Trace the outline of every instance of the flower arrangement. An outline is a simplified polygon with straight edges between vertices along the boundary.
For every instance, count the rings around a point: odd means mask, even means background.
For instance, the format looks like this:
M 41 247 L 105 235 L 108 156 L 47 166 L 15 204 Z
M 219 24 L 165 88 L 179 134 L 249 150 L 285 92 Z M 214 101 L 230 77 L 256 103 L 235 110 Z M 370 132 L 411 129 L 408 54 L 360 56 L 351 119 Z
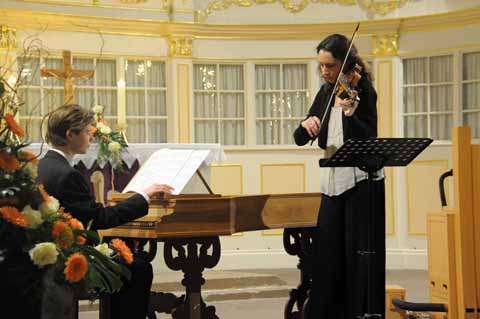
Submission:
M 132 253 L 126 244 L 119 239 L 112 240 L 110 244 L 105 243 L 94 246 L 99 241 L 98 234 L 87 227 L 62 209 L 58 200 L 47 193 L 41 184 L 36 184 L 37 170 L 37 156 L 24 148 L 28 145 L 28 138 L 24 130 L 14 119 L 20 104 L 16 96 L 16 87 L 0 77 L 0 263 L 7 262 L 11 252 L 27 254 L 34 266 L 42 271 L 53 270 L 55 281 L 71 288 L 80 294 L 94 297 L 101 293 L 112 293 L 120 290 L 123 284 L 123 279 L 129 279 L 130 273 L 126 265 L 132 262 Z M 101 136 L 107 135 L 111 136 L 111 132 L 106 133 L 106 129 L 98 128 L 103 132 Z
M 125 167 L 121 158 L 121 153 L 125 151 L 128 146 L 122 130 L 118 132 L 114 131 L 105 120 L 103 116 L 103 111 L 104 109 L 102 105 L 94 105 L 93 110 L 95 115 L 96 125 L 92 129 L 92 135 L 95 141 L 99 146 L 97 157 L 98 165 L 103 165 L 109 162 L 113 170 L 121 170 Z

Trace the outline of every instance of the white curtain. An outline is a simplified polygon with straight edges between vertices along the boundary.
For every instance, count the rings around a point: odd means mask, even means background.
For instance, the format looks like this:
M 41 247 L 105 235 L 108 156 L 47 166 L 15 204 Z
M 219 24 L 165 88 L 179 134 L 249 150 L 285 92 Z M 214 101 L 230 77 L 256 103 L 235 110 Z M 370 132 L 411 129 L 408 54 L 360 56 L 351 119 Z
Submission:
M 407 137 L 424 137 L 428 136 L 427 116 L 425 115 L 415 115 L 413 116 L 405 116 L 404 119 L 404 136 Z
M 195 120 L 195 126 L 194 124 L 195 132 L 195 143 L 219 143 L 218 132 L 218 120 Z
M 148 121 L 147 119 L 148 135 L 148 139 L 149 143 L 164 143 L 166 142 L 167 130 L 167 120 L 165 119 L 149 119 Z
M 41 92 L 40 87 L 30 87 L 26 88 L 20 88 L 18 92 L 19 99 L 24 103 L 19 109 L 19 114 L 21 118 L 27 118 L 31 116 L 42 116 L 41 103 Z
M 126 87 L 145 87 L 145 61 L 130 60 L 125 61 L 125 75 Z
M 145 132 L 145 121 L 144 119 L 140 119 L 130 118 L 127 117 L 127 127 L 126 132 L 127 138 L 129 143 L 144 143 L 146 139 Z
M 74 69 L 85 70 L 94 70 L 97 72 L 95 69 L 94 63 L 94 59 L 80 58 L 74 58 L 72 63 Z M 89 86 L 93 86 L 94 84 L 94 77 L 90 77 L 90 78 L 78 80 L 75 81 L 75 86 L 78 87 Z M 98 66 L 98 61 L 97 64 Z M 98 73 L 97 76 L 98 78 Z
M 416 58 L 412 59 L 407 59 L 403 60 L 403 78 L 404 84 L 410 84 L 427 83 L 428 66 L 427 62 L 427 58 Z
M 451 130 L 453 123 L 453 56 L 449 55 L 447 56 L 439 56 L 427 58 L 421 58 L 407 59 L 403 60 L 404 84 L 403 94 L 404 110 L 404 135 L 407 137 L 425 137 L 429 136 L 438 140 L 451 140 Z M 430 121 L 430 133 L 427 129 Z
M 137 90 L 139 89 L 126 89 L 126 116 L 144 117 L 146 113 L 145 110 L 145 92 L 143 89 Z
M 64 101 L 64 81 L 55 77 L 42 77 L 43 87 L 43 115 L 63 105 Z M 63 60 L 56 58 L 45 58 L 45 67 L 49 69 L 63 69 Z
M 218 118 L 217 94 L 213 92 L 195 92 L 194 97 L 194 116 L 197 118 Z
M 463 113 L 463 123 L 470 126 L 472 131 L 472 137 L 476 138 L 480 138 L 480 52 L 475 52 L 473 53 L 468 53 L 463 55 L 463 81 L 469 81 L 462 84 L 462 91 L 463 105 L 462 109 Z
M 280 75 L 280 65 L 255 65 L 255 86 L 257 90 L 281 90 Z
M 24 103 L 19 109 L 19 118 L 21 126 L 25 129 L 27 135 L 30 141 L 35 142 L 41 142 L 41 133 L 40 128 L 42 117 L 46 112 L 42 109 L 43 106 L 41 97 L 40 68 L 40 58 L 25 58 L 19 57 L 16 61 L 19 74 L 19 83 L 21 83 L 18 92 L 19 101 Z
M 280 137 L 281 135 L 281 120 L 257 120 L 256 124 L 256 128 L 257 144 L 262 145 L 274 145 L 282 143 Z
M 129 142 L 136 143 L 157 143 L 166 142 L 167 138 L 166 109 L 166 86 L 165 63 L 161 61 L 153 61 L 147 60 L 143 61 L 131 60 L 127 60 L 125 64 L 126 99 L 127 135 Z
M 166 116 L 166 97 L 165 92 L 164 90 L 152 89 L 148 89 L 147 92 L 147 102 L 148 106 L 147 110 L 149 116 Z
M 95 83 L 94 77 L 86 79 L 79 79 L 75 80 L 75 85 L 74 94 L 76 103 L 87 108 L 93 107 L 95 103 L 95 90 L 94 85 Z M 81 70 L 94 70 L 94 59 L 74 58 L 73 61 L 73 68 Z
M 166 85 L 165 80 L 166 82 L 165 73 L 165 63 L 160 61 L 151 61 L 147 60 L 146 63 L 147 87 L 156 88 L 162 88 L 166 87 Z
M 255 65 L 255 83 L 256 91 L 255 95 L 256 123 L 256 144 L 263 145 L 293 144 L 293 140 L 292 135 L 300 120 L 304 116 L 307 111 L 308 105 L 308 89 L 307 64 L 287 64 L 283 65 Z
M 217 75 L 217 65 L 194 65 L 194 101 L 195 141 L 201 143 L 220 143 L 224 145 L 241 145 L 245 143 L 245 107 L 244 84 L 244 70 L 242 65 L 219 65 Z

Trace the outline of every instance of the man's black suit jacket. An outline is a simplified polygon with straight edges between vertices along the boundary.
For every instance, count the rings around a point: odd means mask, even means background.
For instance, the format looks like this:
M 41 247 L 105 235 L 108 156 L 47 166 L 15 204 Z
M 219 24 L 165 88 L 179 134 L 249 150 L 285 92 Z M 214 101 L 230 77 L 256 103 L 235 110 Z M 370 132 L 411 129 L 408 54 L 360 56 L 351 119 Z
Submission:
M 91 230 L 111 228 L 143 216 L 147 214 L 148 210 L 148 203 L 142 195 L 136 194 L 114 206 L 105 207 L 101 204 L 97 203 L 92 195 L 87 181 L 81 173 L 72 167 L 62 155 L 54 151 L 50 150 L 46 154 L 39 162 L 38 169 L 38 181 L 44 184 L 46 191 L 52 196 L 57 198 L 66 211 L 79 220 L 86 226 L 91 221 L 93 221 Z

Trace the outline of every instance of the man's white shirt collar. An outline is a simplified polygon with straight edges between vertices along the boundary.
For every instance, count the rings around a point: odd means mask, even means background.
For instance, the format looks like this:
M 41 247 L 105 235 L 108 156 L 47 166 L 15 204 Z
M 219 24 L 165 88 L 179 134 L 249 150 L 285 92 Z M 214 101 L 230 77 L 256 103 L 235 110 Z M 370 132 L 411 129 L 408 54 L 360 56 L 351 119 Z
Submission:
M 55 152 L 56 152 L 66 159 L 70 166 L 74 167 L 73 157 L 66 154 L 62 151 L 58 149 L 51 147 L 50 149 Z

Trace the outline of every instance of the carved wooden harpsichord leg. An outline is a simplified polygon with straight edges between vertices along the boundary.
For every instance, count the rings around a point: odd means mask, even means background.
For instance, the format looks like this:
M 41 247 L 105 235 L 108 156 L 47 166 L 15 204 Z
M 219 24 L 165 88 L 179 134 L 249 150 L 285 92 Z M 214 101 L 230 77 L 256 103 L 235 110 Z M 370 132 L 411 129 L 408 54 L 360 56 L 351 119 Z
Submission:
M 184 277 L 182 283 L 186 288 L 186 295 L 180 305 L 171 312 L 174 319 L 217 319 L 214 306 L 207 306 L 203 301 L 201 294 L 201 287 L 205 282 L 202 273 L 205 268 L 212 268 L 217 265 L 220 259 L 221 250 L 219 236 L 214 237 L 192 238 L 174 238 L 165 240 L 164 249 L 164 258 L 167 266 L 174 271 L 182 270 Z
M 284 315 L 284 319 L 300 319 L 305 318 L 305 310 L 308 306 L 310 289 L 311 289 L 312 276 L 313 254 L 312 239 L 314 228 L 285 228 L 283 235 L 283 241 L 286 252 L 290 255 L 299 256 L 299 262 L 297 267 L 300 271 L 301 278 L 300 283 L 297 288 L 290 291 L 290 296 L 285 306 Z M 297 310 L 293 310 L 296 304 Z

